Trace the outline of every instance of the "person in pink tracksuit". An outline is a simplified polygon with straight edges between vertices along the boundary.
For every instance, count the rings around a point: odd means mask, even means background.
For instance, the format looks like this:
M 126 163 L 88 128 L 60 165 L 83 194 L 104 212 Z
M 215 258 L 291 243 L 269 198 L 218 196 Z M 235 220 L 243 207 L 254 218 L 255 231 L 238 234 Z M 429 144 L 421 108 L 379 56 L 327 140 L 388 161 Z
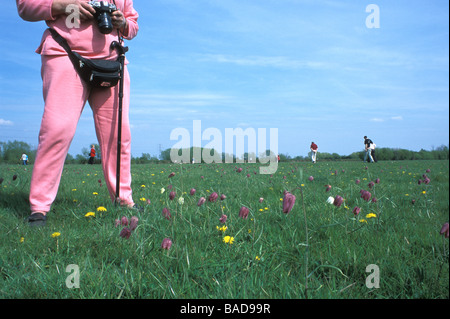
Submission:
M 31 225 L 44 225 L 47 215 L 56 197 L 66 156 L 84 106 L 88 101 L 93 113 L 96 132 L 102 155 L 102 166 L 106 185 L 112 200 L 116 200 L 115 195 L 116 184 L 118 91 L 120 85 L 110 88 L 92 88 L 80 78 L 66 52 L 53 38 L 47 29 L 43 35 L 40 45 L 36 51 L 41 55 L 42 65 L 41 72 L 43 83 L 43 94 L 45 105 L 39 135 L 39 142 L 33 170 L 29 195 L 31 214 L 28 220 Z M 118 34 L 129 40 L 135 37 L 138 31 L 138 14 L 133 7 L 133 0 L 109 0 L 118 8 L 111 15 L 114 30 L 109 34 L 101 34 L 94 16 L 95 10 L 86 0 L 16 0 L 19 16 L 26 21 L 45 21 L 48 26 L 56 30 L 68 43 L 71 49 L 84 57 L 92 59 L 117 59 L 117 51 L 110 49 L 110 43 L 118 40 Z M 129 119 L 130 80 L 126 66 L 124 72 L 124 86 L 121 148 L 120 187 L 120 204 L 129 207 L 135 206 L 132 198 L 130 164 L 131 160 L 131 141 Z

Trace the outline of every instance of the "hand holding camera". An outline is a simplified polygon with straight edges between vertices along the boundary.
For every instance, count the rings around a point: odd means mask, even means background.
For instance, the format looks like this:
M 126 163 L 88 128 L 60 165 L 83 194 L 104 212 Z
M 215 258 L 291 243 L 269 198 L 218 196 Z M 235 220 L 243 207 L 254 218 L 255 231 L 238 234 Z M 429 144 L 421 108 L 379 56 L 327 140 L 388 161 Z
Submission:
M 111 18 L 114 29 L 115 28 L 119 30 L 123 33 L 126 28 L 127 24 L 127 20 L 126 20 L 124 15 L 120 10 L 116 10 L 111 14 Z
M 62 15 L 68 15 L 72 13 L 68 8 L 69 6 L 74 7 L 78 10 L 79 14 L 79 20 L 84 21 L 89 20 L 94 18 L 95 10 L 86 0 L 53 0 L 52 5 L 52 16 L 57 17 L 55 16 Z
M 83 21 L 95 19 L 101 33 L 108 34 L 112 32 L 114 28 L 124 31 L 126 27 L 127 22 L 122 12 L 116 8 L 115 4 L 111 3 L 108 1 L 91 1 L 87 2 L 86 0 L 54 0 L 52 4 L 52 15 L 55 16 L 62 14 L 68 14 L 72 12 L 67 10 L 68 5 L 75 6 L 79 13 L 79 19 Z

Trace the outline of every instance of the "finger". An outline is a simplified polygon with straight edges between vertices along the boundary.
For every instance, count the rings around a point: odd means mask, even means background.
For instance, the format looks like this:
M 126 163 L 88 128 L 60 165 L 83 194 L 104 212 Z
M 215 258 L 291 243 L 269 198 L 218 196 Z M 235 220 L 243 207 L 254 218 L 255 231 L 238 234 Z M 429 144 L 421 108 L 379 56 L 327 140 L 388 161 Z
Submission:
M 83 2 L 79 4 L 81 5 L 80 12 L 83 11 L 89 13 L 92 17 L 95 13 L 95 9 L 90 5 L 87 3 Z

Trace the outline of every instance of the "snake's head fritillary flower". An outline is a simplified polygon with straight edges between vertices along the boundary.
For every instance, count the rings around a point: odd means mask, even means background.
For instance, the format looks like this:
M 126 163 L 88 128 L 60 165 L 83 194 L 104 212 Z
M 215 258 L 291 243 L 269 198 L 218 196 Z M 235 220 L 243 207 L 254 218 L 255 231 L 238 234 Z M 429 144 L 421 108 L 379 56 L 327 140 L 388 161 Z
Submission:
M 353 213 L 356 217 L 360 212 L 361 208 L 356 206 L 353 210 Z
M 132 216 L 134 217 L 131 217 L 130 222 L 130 230 L 133 231 L 137 228 L 138 221 L 139 221 L 137 217 L 136 216 Z
M 260 196 L 259 203 L 261 203 L 265 200 L 263 199 L 265 198 L 261 197 Z
M 222 201 L 226 199 L 226 195 L 225 194 L 221 194 L 220 199 Z
M 331 190 L 332 186 L 328 184 L 329 185 L 325 185 L 326 189 L 326 192 L 329 192 Z
M 162 213 L 165 219 L 166 218 L 168 220 L 170 220 L 171 216 L 170 212 L 168 208 L 163 208 Z
M 242 219 L 247 219 L 249 213 L 249 209 L 247 207 L 243 206 L 240 209 L 239 213 L 239 217 L 244 218 Z
M 372 195 L 369 191 L 363 190 L 361 190 L 361 198 L 362 198 L 366 201 L 368 202 L 370 199 Z
M 196 190 L 195 188 L 191 188 L 190 193 L 191 196 L 195 194 Z
M 375 197 L 373 197 L 371 201 L 371 202 L 376 203 L 377 202 L 377 198 Z
M 123 216 L 120 221 L 120 224 L 123 226 L 128 226 L 129 220 L 128 222 L 128 218 L 125 216 Z
M 445 223 L 442 227 L 440 231 L 440 235 L 441 234 L 445 236 L 445 238 L 449 238 L 449 223 L 447 223 L 449 222 Z
M 432 171 L 429 169 L 427 169 L 426 172 L 429 173 Z
M 121 231 L 119 235 L 120 235 L 120 237 L 127 239 L 131 236 L 131 231 L 128 227 L 124 227 Z
M 211 195 L 210 193 L 209 200 L 208 198 L 209 202 L 215 202 L 217 200 L 218 196 L 219 195 L 215 192 L 214 191 Z
M 356 179 L 355 183 L 358 184 L 360 184 L 360 180 L 358 179 Z
M 166 249 L 169 250 L 171 248 L 172 244 L 172 240 L 169 238 L 164 238 L 162 242 L 161 247 L 162 249 Z
M 315 180 L 314 179 L 314 177 L 313 176 L 309 176 L 308 180 L 311 181 Z
M 222 222 L 222 224 L 226 223 L 227 217 L 227 215 L 223 214 L 222 215 L 219 220 L 221 224 Z
M 288 214 L 292 209 L 295 203 L 296 198 L 295 195 L 292 194 L 288 192 L 287 191 L 284 195 L 283 200 L 283 213 Z
M 380 182 L 380 178 L 377 178 L 375 181 L 376 184 L 379 184 Z
M 15 173 L 12 178 L 13 182 L 14 181 L 17 179 L 17 175 Z
M 175 191 L 171 191 L 169 194 L 169 199 L 172 200 L 176 197 L 176 192 Z
M 200 206 L 204 204 L 206 200 L 204 197 L 201 197 L 198 202 L 197 205 Z
M 374 188 L 373 187 L 375 183 L 372 181 L 368 184 L 369 189 L 370 188 Z
M 337 195 L 336 195 L 335 199 L 334 197 L 333 205 L 337 207 L 340 207 L 341 206 L 343 202 L 343 198 L 341 196 Z
M 243 169 L 242 168 L 238 168 L 237 171 L 238 173 L 242 172 Z
M 175 173 L 173 172 L 171 172 L 168 177 L 169 178 L 173 177 L 174 175 L 175 177 Z

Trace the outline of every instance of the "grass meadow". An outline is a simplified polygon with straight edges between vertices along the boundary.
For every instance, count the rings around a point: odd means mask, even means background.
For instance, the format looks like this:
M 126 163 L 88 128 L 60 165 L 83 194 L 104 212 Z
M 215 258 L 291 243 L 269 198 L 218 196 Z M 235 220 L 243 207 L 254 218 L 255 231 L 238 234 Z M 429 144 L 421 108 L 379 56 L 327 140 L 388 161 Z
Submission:
M 28 196 L 32 166 L 0 165 L 0 176 L 3 180 L 0 186 L 0 298 L 46 298 L 133 299 L 140 298 L 163 299 L 260 299 L 417 299 L 449 299 L 449 239 L 440 234 L 441 226 L 449 220 L 449 161 L 407 161 L 368 163 L 358 162 L 319 162 L 280 163 L 277 172 L 272 175 L 259 175 L 259 164 L 157 164 L 132 166 L 134 199 L 144 210 L 140 211 L 117 207 L 109 199 L 100 165 L 65 165 L 59 192 L 45 227 L 31 228 L 25 223 L 29 213 Z M 115 226 L 116 219 L 135 216 L 140 220 L 128 239 L 121 237 L 122 225 Z M 283 191 L 289 191 L 297 198 L 289 214 L 283 213 Z M 340 195 L 344 202 L 339 208 L 326 200 Z M 239 213 L 242 206 L 249 208 L 248 218 L 240 218 Z M 166 237 L 173 242 L 169 250 L 160 246 Z M 361 197 L 361 190 L 369 191 L 371 195 L 369 202 Z M 215 202 L 207 200 L 214 191 L 220 196 Z M 71 270 L 70 265 L 78 267 L 79 277 Z M 419 183 L 425 173 L 429 183 Z M 221 215 L 228 216 L 225 224 L 220 221 Z M 165 207 L 169 210 L 170 216 L 162 214 Z M 201 196 L 207 201 L 198 207 Z M 357 216 L 353 211 L 355 207 L 361 208 Z M 172 191 L 176 193 L 174 199 L 169 199 Z M 194 195 L 189 194 L 193 187 L 196 191 Z

